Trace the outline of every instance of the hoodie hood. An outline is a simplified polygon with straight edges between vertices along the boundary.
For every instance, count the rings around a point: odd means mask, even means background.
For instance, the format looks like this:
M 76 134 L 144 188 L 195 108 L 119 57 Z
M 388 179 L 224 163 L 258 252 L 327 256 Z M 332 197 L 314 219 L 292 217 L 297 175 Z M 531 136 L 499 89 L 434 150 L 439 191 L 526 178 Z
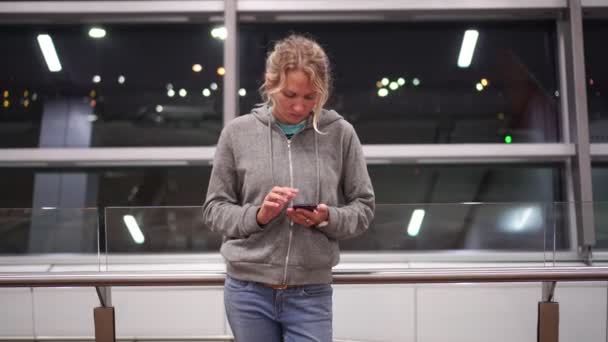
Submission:
M 274 123 L 276 120 L 271 112 L 271 107 L 268 105 L 264 105 L 254 108 L 252 111 L 253 116 L 260 121 L 265 125 L 269 125 L 269 123 Z M 319 124 L 318 126 L 321 131 L 323 131 L 323 127 L 325 127 L 335 122 L 344 118 L 334 110 L 330 110 L 322 109 L 319 120 Z M 311 114 L 307 120 L 306 127 L 312 127 L 312 120 L 313 116 Z

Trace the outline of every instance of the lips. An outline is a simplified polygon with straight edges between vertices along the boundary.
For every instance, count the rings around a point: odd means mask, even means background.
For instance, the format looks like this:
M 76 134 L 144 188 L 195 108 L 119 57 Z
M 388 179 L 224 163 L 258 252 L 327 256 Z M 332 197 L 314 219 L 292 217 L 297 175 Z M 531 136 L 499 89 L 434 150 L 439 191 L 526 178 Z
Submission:
M 287 115 L 290 115 L 288 116 L 294 119 L 295 121 L 300 122 L 304 117 L 303 115 L 291 113 Z

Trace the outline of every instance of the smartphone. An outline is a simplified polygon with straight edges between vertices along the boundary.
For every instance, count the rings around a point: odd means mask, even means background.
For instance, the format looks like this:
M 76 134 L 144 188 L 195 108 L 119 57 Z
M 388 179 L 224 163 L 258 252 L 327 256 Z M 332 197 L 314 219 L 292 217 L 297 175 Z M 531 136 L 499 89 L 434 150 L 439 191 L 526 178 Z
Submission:
M 307 210 L 312 212 L 313 211 L 317 208 L 317 205 L 315 204 L 294 204 L 292 207 L 295 209 L 302 209 Z

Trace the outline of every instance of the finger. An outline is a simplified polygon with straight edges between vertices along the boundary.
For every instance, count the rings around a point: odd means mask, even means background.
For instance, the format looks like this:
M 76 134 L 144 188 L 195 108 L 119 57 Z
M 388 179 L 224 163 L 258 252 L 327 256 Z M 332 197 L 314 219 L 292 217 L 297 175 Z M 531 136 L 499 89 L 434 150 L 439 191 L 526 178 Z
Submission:
M 307 218 L 301 215 L 294 210 L 290 208 L 288 208 L 287 211 L 287 215 L 293 220 L 300 222 L 304 222 Z
M 304 209 L 295 209 L 295 212 L 299 215 L 303 217 L 305 219 L 314 220 L 316 219 L 316 215 L 312 212 L 308 210 Z
M 262 205 L 266 207 L 272 208 L 274 208 L 272 209 L 281 207 L 281 204 L 278 203 L 273 201 L 267 200 L 265 201 L 264 201 Z
M 315 225 L 315 221 L 307 218 L 306 218 L 302 221 L 304 221 L 304 225 L 307 227 L 311 227 Z
M 288 215 L 293 222 L 300 225 L 306 226 L 310 226 L 311 222 L 311 220 L 297 213 L 293 210 L 289 210 L 288 208 Z
M 284 204 L 288 202 L 288 198 L 287 197 L 280 194 L 274 193 L 272 192 L 268 194 L 267 193 L 266 200 L 276 202 L 282 204 Z
M 327 221 L 329 217 L 329 208 L 326 204 L 322 203 L 317 206 L 317 210 L 314 212 L 317 214 L 318 222 Z
M 309 227 L 314 226 L 316 221 L 312 218 L 301 215 L 299 217 L 299 221 L 300 221 L 302 225 Z
M 292 198 L 296 196 L 298 192 L 298 189 L 294 188 L 286 187 L 281 187 L 275 186 L 270 192 L 280 194 L 286 197 L 290 197 Z

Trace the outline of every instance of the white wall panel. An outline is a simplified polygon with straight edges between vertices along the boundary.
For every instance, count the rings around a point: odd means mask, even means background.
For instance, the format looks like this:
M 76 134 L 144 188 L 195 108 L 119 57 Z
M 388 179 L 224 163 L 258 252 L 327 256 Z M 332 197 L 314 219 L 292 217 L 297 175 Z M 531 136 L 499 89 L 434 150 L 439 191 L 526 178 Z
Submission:
M 555 293 L 555 301 L 559 302 L 560 306 L 560 342 L 606 342 L 607 298 L 607 287 L 605 282 L 600 282 L 596 283 L 566 283 L 558 284 Z
M 169 336 L 180 337 L 212 335 L 216 336 L 224 334 L 224 321 L 223 292 L 221 287 L 118 287 L 113 289 L 112 302 L 116 311 L 116 331 L 117 337 L 149 336 Z
M 414 342 L 415 317 L 414 310 L 415 306 L 414 287 L 410 286 L 388 285 L 377 285 L 372 287 L 363 285 L 334 285 L 334 339 L 369 341 L 393 341 Z
M 32 296 L 30 288 L 2 288 L 0 291 L 0 338 L 15 337 L 34 337 L 34 331 L 32 317 Z
M 35 288 L 33 292 L 34 308 L 34 316 L 37 336 L 81 336 L 94 337 L 94 326 L 93 309 L 100 305 L 94 288 L 78 287 L 65 287 L 63 288 Z
M 536 331 L 537 303 L 541 296 L 541 290 L 540 285 L 519 285 L 515 287 L 507 285 L 497 285 L 455 284 L 453 285 L 428 285 L 418 289 L 417 306 L 418 342 L 442 342 L 448 340 L 452 342 L 490 342 L 536 341 Z
M 540 284 L 456 284 L 407 286 L 391 285 L 334 285 L 334 338 L 344 340 L 426 342 L 445 341 L 448 337 L 450 342 L 501 341 L 534 341 L 536 337 L 537 304 L 541 297 Z M 112 301 L 116 309 L 117 337 L 181 337 L 230 335 L 223 306 L 223 292 L 221 287 L 118 287 L 113 289 Z M 93 308 L 100 305 L 93 288 L 36 288 L 33 293 L 36 336 L 58 337 L 67 336 L 93 337 L 93 321 Z M 560 342 L 606 342 L 607 298 L 606 283 L 561 283 L 556 290 L 554 299 L 560 303 Z M 29 289 L 0 289 L 0 338 L 34 336 L 32 317 L 32 297 Z

